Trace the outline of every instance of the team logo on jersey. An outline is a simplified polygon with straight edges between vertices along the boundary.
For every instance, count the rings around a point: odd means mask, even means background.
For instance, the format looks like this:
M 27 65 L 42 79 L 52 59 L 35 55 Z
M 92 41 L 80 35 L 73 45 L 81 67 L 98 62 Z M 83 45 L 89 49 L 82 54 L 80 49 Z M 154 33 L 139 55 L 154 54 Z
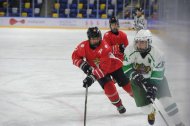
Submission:
M 94 64 L 97 66 L 99 66 L 100 61 L 99 58 L 97 58 L 93 60 Z
M 136 64 L 133 65 L 134 69 L 140 73 L 143 74 L 147 74 L 151 71 L 151 67 L 149 66 L 145 66 L 145 65 L 141 63 L 141 64 L 136 63 Z

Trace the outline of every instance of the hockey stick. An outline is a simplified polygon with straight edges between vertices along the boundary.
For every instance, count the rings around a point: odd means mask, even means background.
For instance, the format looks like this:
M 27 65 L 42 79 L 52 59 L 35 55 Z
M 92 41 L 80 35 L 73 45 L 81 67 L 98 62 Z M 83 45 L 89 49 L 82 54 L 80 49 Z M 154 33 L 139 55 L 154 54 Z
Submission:
M 84 117 L 84 126 L 86 126 L 86 121 L 87 109 L 87 102 L 88 90 L 88 85 L 86 85 L 85 100 L 85 104 Z
M 167 126 L 169 126 L 169 125 L 165 118 L 157 106 L 152 98 L 150 99 L 154 107 L 158 112 L 164 121 Z M 147 92 L 147 90 L 144 84 L 142 82 L 142 85 L 145 91 Z
M 87 109 L 87 105 L 88 91 L 88 85 L 86 85 L 85 89 L 86 87 L 85 98 L 85 104 L 84 117 L 84 126 L 86 126 L 86 121 Z M 90 66 L 88 73 L 87 71 L 87 75 L 90 75 L 91 74 L 92 68 Z

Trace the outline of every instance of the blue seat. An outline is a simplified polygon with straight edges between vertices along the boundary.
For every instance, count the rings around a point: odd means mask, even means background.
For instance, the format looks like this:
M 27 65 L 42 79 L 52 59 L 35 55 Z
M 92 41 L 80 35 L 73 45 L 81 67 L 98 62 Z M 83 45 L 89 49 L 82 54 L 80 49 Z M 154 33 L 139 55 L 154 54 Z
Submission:
M 117 5 L 118 3 L 121 4 L 123 3 L 123 0 L 117 0 Z
M 59 14 L 66 12 L 65 11 L 65 9 L 61 8 L 59 10 Z
M 67 4 L 60 4 L 60 8 L 65 9 L 67 8 Z
M 144 12 L 145 17 L 148 17 L 149 15 L 149 10 L 147 9 L 145 9 Z
M 112 15 L 108 15 L 108 19 L 109 18 L 113 17 L 113 13 Z
M 93 11 L 92 9 L 92 14 L 95 14 L 96 16 L 97 10 L 95 8 Z
M 117 6 L 117 10 L 120 11 L 124 10 L 123 9 L 123 5 L 122 4 L 118 4 Z
M 80 8 L 79 13 L 86 14 L 86 9 L 81 9 Z
M 78 0 L 73 0 L 72 3 L 73 4 L 78 4 Z
M 70 9 L 70 13 L 77 13 L 77 9 Z
M 68 0 L 59 0 L 60 3 L 64 3 L 67 4 Z
M 114 5 L 110 4 L 108 5 L 108 9 L 114 9 L 115 8 Z
M 88 4 L 87 6 L 87 4 L 83 4 L 83 9 L 87 9 Z
M 77 9 L 77 4 L 71 4 L 70 7 L 70 9 Z
M 58 12 L 57 11 L 57 9 L 53 8 L 52 11 L 54 13 Z
M 90 13 L 89 18 L 96 18 L 96 15 L 95 14 L 91 14 Z
M 32 13 L 33 9 L 32 11 L 32 8 L 27 8 L 29 9 L 25 8 L 22 8 L 22 11 L 29 13 Z
M 82 17 L 87 18 L 87 14 L 86 13 L 82 15 L 84 16 Z
M 96 5 L 93 4 L 89 4 L 89 9 L 96 9 Z
M 28 13 L 28 17 L 33 17 L 32 13 Z
M 106 12 L 106 10 L 99 10 L 99 15 L 105 14 Z
M 70 13 L 70 17 L 73 18 L 74 18 L 78 15 L 75 13 Z
M 59 16 L 63 18 L 66 17 L 67 17 L 67 15 L 63 13 L 60 13 Z
M 0 11 L 5 11 L 7 9 L 3 8 L 0 8 Z
M 79 3 L 87 3 L 87 0 L 79 0 Z
M 33 16 L 37 17 L 40 17 L 40 14 L 36 14 Z
M 99 0 L 99 4 L 104 4 L 102 3 L 106 4 L 106 0 Z

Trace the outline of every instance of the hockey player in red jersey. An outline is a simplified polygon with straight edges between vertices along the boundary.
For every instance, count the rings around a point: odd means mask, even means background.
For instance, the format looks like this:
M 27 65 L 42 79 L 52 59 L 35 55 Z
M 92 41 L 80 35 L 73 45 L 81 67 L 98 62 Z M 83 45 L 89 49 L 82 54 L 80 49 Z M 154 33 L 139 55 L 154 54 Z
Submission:
M 119 22 L 117 18 L 115 17 L 111 17 L 109 20 L 110 27 L 110 31 L 106 32 L 104 35 L 103 40 L 104 40 L 110 45 L 112 49 L 112 53 L 118 58 L 122 61 L 124 60 L 124 50 L 128 44 L 128 39 L 126 33 L 122 32 L 124 31 L 119 30 Z
M 106 41 L 102 40 L 102 38 L 101 31 L 96 27 L 90 27 L 87 32 L 88 40 L 81 42 L 73 52 L 72 56 L 73 64 L 82 69 L 85 74 L 86 72 L 87 76 L 83 81 L 83 87 L 88 87 L 90 86 L 97 80 L 103 89 L 106 96 L 108 97 L 112 104 L 116 106 L 120 114 L 125 113 L 126 109 L 125 108 L 122 104 L 122 102 L 116 89 L 113 79 L 118 83 L 118 85 L 131 95 L 132 95 L 131 88 L 129 83 L 129 79 L 125 76 L 123 71 L 122 68 L 122 64 L 121 60 L 120 60 L 112 54 L 112 51 L 110 47 L 107 43 Z

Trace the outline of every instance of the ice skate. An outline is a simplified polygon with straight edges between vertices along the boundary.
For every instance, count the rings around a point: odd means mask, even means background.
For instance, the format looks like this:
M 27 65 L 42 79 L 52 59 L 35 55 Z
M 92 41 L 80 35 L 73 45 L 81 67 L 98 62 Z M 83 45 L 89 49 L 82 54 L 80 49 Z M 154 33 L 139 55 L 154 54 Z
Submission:
M 117 109 L 121 115 L 122 114 L 126 112 L 126 111 L 125 107 L 122 105 L 118 107 L 117 108 Z
M 153 111 L 153 112 L 148 115 L 148 122 L 150 125 L 154 125 L 155 119 L 156 110 Z

